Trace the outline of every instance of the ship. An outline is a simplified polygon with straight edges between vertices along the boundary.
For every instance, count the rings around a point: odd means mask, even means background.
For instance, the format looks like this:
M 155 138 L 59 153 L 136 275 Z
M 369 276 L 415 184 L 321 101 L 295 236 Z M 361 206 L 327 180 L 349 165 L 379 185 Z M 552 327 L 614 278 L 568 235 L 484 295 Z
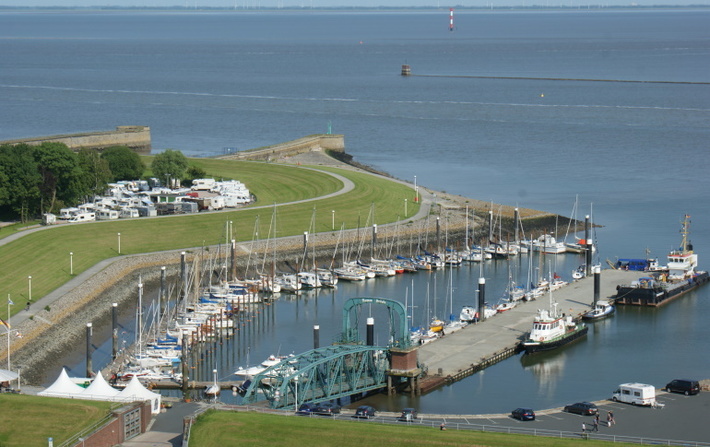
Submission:
M 588 330 L 587 325 L 574 319 L 571 315 L 558 315 L 557 308 L 557 303 L 553 303 L 552 298 L 552 294 L 550 292 L 550 309 L 539 309 L 538 313 L 533 322 L 532 329 L 527 338 L 520 343 L 520 348 L 528 354 L 556 349 L 583 337 L 587 334 Z
M 665 304 L 693 290 L 709 281 L 708 272 L 697 270 L 698 262 L 698 255 L 693 251 L 693 247 L 689 240 L 690 216 L 686 214 L 681 221 L 681 233 L 682 237 L 680 247 L 671 251 L 668 255 L 666 269 L 656 272 L 652 272 L 647 276 L 642 277 L 628 285 L 617 285 L 615 303 L 622 305 L 633 305 L 657 307 Z

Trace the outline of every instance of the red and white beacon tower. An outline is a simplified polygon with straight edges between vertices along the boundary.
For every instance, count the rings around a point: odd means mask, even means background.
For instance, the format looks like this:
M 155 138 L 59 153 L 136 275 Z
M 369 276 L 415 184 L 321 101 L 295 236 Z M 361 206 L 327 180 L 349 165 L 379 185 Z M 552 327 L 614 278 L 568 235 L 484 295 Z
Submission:
M 449 31 L 454 31 L 454 9 L 452 8 L 450 8 L 449 25 Z

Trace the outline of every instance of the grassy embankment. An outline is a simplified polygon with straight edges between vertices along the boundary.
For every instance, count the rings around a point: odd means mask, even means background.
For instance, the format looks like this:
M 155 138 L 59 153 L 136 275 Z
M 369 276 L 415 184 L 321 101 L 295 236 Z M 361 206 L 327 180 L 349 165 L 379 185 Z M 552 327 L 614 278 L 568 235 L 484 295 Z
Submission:
M 252 446 L 303 446 L 314 447 L 325 446 L 356 447 L 385 445 L 389 447 L 448 446 L 563 447 L 579 445 L 580 439 L 567 439 L 450 429 L 441 432 L 437 427 L 411 426 L 350 421 L 333 421 L 322 418 L 296 417 L 246 412 L 209 411 L 199 417 L 191 432 L 190 444 L 202 447 L 217 447 L 229 445 Z M 586 440 L 583 445 L 592 447 L 631 445 L 591 440 Z
M 121 255 L 180 249 L 223 243 L 225 239 L 225 222 L 232 221 L 233 237 L 239 241 L 252 240 L 255 230 L 256 217 L 260 215 L 258 232 L 261 237 L 268 235 L 273 209 L 270 205 L 317 197 L 340 190 L 344 184 L 328 174 L 294 166 L 227 160 L 191 159 L 191 163 L 204 168 L 209 176 L 239 179 L 259 198 L 257 204 L 240 210 L 160 218 L 110 221 L 58 226 L 26 235 L 0 248 L 0 284 L 4 285 L 3 293 L 9 293 L 14 303 L 12 314 L 19 312 L 29 298 L 29 284 L 28 275 L 32 277 L 32 299 L 38 299 L 71 279 L 69 252 L 73 253 L 73 274 L 77 275 L 102 260 L 118 255 L 118 233 L 120 233 Z M 277 236 L 297 235 L 310 230 L 315 207 L 315 232 L 332 231 L 332 210 L 335 210 L 336 228 L 356 228 L 359 222 L 364 225 L 373 208 L 377 224 L 395 221 L 403 212 L 403 199 L 412 195 L 410 187 L 386 179 L 348 170 L 331 169 L 355 183 L 354 190 L 339 196 L 306 203 L 278 206 L 276 210 Z M 416 213 L 419 205 L 409 204 L 408 215 Z M 5 318 L 5 312 L 0 310 L 0 315 Z M 261 205 L 267 208 L 254 209 Z
M 47 446 L 49 437 L 53 438 L 55 445 L 59 445 L 77 433 L 92 426 L 108 415 L 115 403 L 95 401 L 86 401 L 74 399 L 63 399 L 11 394 L 2 394 L 0 400 L 0 447 L 18 447 Z

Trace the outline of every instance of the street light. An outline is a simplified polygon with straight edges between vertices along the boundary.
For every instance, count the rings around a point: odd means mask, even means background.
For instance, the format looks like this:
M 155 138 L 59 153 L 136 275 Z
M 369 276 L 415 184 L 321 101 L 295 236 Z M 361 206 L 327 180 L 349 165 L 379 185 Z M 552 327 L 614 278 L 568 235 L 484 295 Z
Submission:
M 408 203 L 408 199 L 406 197 L 404 200 L 404 217 L 406 218 L 408 215 L 407 207 Z
M 32 276 L 28 276 L 28 280 L 29 298 L 30 303 L 32 300 L 32 284 L 31 279 L 32 281 Z
M 118 254 L 122 253 L 121 252 L 121 232 L 117 233 L 118 241 Z
M 332 229 L 334 232 L 335 226 L 335 210 L 332 210 Z
M 70 252 L 70 275 L 73 276 L 73 252 Z

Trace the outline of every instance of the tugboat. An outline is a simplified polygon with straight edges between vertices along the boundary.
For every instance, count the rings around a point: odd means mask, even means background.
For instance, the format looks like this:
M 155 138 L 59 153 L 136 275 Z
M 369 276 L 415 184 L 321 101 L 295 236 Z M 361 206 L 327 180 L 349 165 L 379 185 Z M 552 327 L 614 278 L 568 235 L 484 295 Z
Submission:
M 629 285 L 617 285 L 616 303 L 624 305 L 660 306 L 708 282 L 709 278 L 707 271 L 696 271 L 699 256 L 693 252 L 693 248 L 688 238 L 690 222 L 690 215 L 685 215 L 682 221 L 681 233 L 682 237 L 680 248 L 669 253 L 667 259 L 667 271 L 650 273 L 648 277 L 643 277 Z
M 542 309 L 538 310 L 538 314 L 534 320 L 531 331 L 527 339 L 520 344 L 521 348 L 528 354 L 555 349 L 572 342 L 586 335 L 588 331 L 588 327 L 583 323 L 575 321 L 572 316 L 558 315 L 557 310 L 557 303 L 553 303 L 550 291 L 550 310 Z

